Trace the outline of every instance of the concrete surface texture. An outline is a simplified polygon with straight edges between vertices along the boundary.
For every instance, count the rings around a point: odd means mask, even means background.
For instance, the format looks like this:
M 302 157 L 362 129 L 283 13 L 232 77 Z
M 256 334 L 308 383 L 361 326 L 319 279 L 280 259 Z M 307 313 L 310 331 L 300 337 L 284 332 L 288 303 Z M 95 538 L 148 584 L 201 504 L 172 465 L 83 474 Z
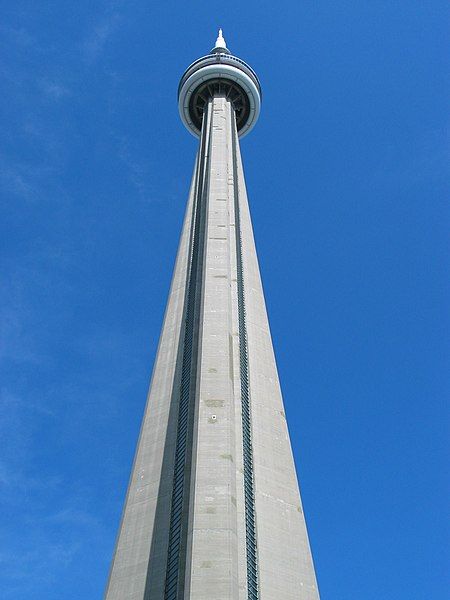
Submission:
M 215 94 L 206 107 L 195 169 L 154 370 L 105 596 L 106 600 L 318 600 L 319 596 L 306 529 L 275 362 L 255 248 L 233 108 L 225 97 Z

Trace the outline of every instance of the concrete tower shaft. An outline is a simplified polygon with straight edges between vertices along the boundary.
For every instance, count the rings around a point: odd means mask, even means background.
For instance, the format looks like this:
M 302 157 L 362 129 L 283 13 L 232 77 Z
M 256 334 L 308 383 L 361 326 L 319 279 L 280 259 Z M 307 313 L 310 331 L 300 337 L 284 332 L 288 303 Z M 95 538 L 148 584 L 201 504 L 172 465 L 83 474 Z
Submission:
M 162 331 L 105 598 L 111 600 L 319 600 L 319 596 L 296 477 L 262 289 L 240 154 L 236 109 L 226 90 L 214 88 L 204 104 L 197 157 Z

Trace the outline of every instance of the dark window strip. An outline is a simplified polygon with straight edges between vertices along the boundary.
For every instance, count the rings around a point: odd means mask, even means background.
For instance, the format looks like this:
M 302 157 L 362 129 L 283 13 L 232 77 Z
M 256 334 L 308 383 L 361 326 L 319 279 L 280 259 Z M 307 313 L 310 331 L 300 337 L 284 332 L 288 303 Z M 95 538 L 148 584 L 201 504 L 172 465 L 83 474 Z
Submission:
M 241 390 L 244 474 L 245 502 L 246 545 L 247 565 L 247 594 L 248 600 L 258 600 L 259 596 L 257 561 L 256 530 L 254 516 L 255 501 L 254 492 L 252 450 L 249 377 L 248 366 L 248 353 L 244 285 L 243 275 L 242 244 L 238 181 L 237 144 L 236 126 L 233 120 L 232 127 L 232 145 L 235 219 L 237 266 L 238 323 L 239 327 L 240 369 Z M 230 106 L 231 116 L 235 115 Z
M 204 159 L 206 151 L 208 127 L 205 125 L 202 131 L 196 177 L 196 184 L 191 235 L 185 316 L 184 339 L 182 362 L 179 405 L 172 498 L 164 600 L 176 600 L 182 584 L 179 580 L 182 538 L 179 517 L 185 511 L 184 503 L 185 497 L 188 491 L 186 464 L 188 458 L 186 444 L 190 419 L 195 401 L 195 387 L 191 384 L 196 379 L 194 364 L 196 360 L 196 349 L 193 344 L 196 339 L 194 328 L 198 295 L 201 291 L 202 279 L 202 260 L 204 241 L 201 234 L 202 215 L 208 183 L 209 163 L 209 154 L 206 162 Z M 206 118 L 203 123 L 208 123 Z M 181 504 L 179 500 L 181 493 Z

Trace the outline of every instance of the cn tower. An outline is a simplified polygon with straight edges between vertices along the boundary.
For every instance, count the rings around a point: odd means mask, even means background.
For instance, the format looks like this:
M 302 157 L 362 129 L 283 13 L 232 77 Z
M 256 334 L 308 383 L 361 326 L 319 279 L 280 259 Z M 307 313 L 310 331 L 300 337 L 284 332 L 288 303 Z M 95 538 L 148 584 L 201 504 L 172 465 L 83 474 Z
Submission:
M 190 65 L 182 76 L 178 90 L 178 108 L 183 125 L 200 140 L 179 247 L 150 387 L 104 599 L 108 600 L 319 600 L 319 595 L 292 453 L 267 316 L 253 234 L 240 151 L 240 139 L 252 131 L 261 112 L 261 87 L 257 75 L 248 64 L 230 53 L 221 32 L 212 51 Z

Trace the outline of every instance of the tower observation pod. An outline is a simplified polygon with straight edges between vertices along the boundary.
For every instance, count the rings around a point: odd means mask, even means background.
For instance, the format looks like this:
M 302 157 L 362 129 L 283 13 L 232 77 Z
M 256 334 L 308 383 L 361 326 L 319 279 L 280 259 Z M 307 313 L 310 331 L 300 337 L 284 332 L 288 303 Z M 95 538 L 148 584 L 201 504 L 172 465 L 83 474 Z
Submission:
M 259 117 L 261 105 L 261 87 L 257 76 L 251 67 L 242 60 L 232 55 L 227 48 L 220 29 L 219 34 L 215 45 L 210 54 L 199 59 L 189 66 L 180 81 L 178 93 L 178 100 L 180 116 L 187 129 L 196 136 L 200 136 L 202 120 L 208 101 L 216 95 L 224 95 L 234 109 L 238 134 L 240 138 L 251 131 Z
M 182 122 L 199 140 L 193 176 L 152 378 L 105 594 L 105 600 L 320 600 L 294 464 L 262 288 L 246 190 L 239 142 L 256 124 L 261 110 L 261 85 L 252 67 L 228 51 L 221 29 L 212 52 L 191 64 L 181 78 L 178 90 L 178 106 Z

